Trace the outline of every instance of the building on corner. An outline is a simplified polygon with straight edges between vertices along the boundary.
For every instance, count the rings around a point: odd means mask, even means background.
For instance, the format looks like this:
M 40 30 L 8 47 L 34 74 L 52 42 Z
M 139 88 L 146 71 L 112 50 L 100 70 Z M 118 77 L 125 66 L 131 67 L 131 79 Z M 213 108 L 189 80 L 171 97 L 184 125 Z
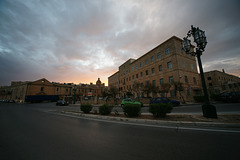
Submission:
M 137 59 L 129 59 L 118 68 L 118 71 L 109 77 L 108 78 L 108 83 L 110 87 L 113 86 L 119 88 L 119 97 L 126 97 L 127 93 L 131 92 L 134 97 L 161 96 L 165 96 L 170 97 L 176 99 L 180 99 L 179 92 L 177 92 L 175 83 L 180 82 L 183 87 L 183 91 L 181 91 L 181 95 L 187 100 L 192 100 L 194 95 L 200 95 L 202 92 L 200 79 L 199 75 L 197 71 L 196 58 L 184 52 L 181 45 L 182 39 L 175 36 L 173 36 Z M 144 86 L 150 84 L 159 88 L 160 88 L 167 83 L 171 85 L 169 92 L 163 93 L 159 90 L 159 93 L 155 94 L 151 93 L 148 96 L 143 90 Z M 135 91 L 137 87 L 140 91 Z

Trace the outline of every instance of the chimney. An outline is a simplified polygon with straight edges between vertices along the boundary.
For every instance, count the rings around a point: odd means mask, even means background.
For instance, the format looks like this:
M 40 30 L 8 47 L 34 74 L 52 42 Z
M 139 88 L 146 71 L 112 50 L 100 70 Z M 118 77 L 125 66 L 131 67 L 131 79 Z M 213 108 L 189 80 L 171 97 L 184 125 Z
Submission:
M 225 73 L 225 71 L 226 70 L 222 69 L 222 72 Z

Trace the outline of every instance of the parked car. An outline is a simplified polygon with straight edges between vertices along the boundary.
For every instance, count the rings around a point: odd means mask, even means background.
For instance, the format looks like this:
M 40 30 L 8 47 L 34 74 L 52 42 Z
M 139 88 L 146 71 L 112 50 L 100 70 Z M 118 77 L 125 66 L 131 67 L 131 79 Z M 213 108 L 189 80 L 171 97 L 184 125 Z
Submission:
M 157 98 L 153 98 L 150 100 L 150 104 L 163 103 L 170 103 L 174 105 L 175 106 L 176 106 L 180 105 L 180 101 L 172 100 L 171 100 L 166 97 L 155 97 Z
M 59 100 L 56 102 L 56 106 L 67 106 L 68 104 L 69 103 L 64 100 Z
M 129 98 L 125 98 L 127 99 L 123 99 L 121 103 L 121 107 L 122 107 L 126 104 L 138 104 L 142 106 L 140 107 L 143 107 L 143 103 L 141 102 L 139 102 Z
M 217 100 L 224 102 L 240 102 L 240 92 L 225 92 L 220 94 L 219 94 L 217 98 Z
M 15 103 L 15 100 L 9 100 L 8 103 Z

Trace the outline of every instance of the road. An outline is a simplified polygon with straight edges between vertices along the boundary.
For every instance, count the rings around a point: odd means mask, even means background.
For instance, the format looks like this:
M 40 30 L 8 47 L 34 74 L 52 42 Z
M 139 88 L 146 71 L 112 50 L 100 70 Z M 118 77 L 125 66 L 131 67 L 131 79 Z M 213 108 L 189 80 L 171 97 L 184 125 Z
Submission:
M 26 160 L 44 160 L 48 159 L 55 160 L 67 159 L 71 160 L 80 159 L 93 160 L 112 159 L 116 160 L 121 159 L 129 160 L 150 159 L 162 159 L 166 160 L 171 159 L 191 159 L 200 160 L 215 159 L 239 159 L 240 155 L 238 147 L 240 143 L 240 132 L 230 132 L 227 130 L 208 130 L 200 131 L 188 129 L 183 129 L 167 128 L 155 126 L 139 125 L 128 123 L 119 123 L 85 119 L 80 117 L 70 117 L 57 114 L 53 114 L 47 110 L 59 109 L 59 107 L 53 106 L 51 102 L 44 104 L 0 104 L 0 159 L 7 160 L 7 159 Z

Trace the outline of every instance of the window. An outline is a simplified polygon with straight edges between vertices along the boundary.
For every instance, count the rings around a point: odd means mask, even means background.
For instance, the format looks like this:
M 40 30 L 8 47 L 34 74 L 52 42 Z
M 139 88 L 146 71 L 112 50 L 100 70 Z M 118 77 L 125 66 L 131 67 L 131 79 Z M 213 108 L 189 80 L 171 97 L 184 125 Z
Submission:
M 134 67 L 132 67 L 132 71 L 134 71 Z
M 197 84 L 196 79 L 194 76 L 193 79 L 194 84 Z
M 138 74 L 136 74 L 136 78 L 138 78 Z
M 211 77 L 206 78 L 209 80 L 211 80 Z
M 142 62 L 141 63 L 140 61 L 139 66 L 142 67 Z
M 147 65 L 148 61 L 147 63 L 147 58 L 145 61 L 145 65 Z
M 156 81 L 154 79 L 152 82 L 153 86 L 156 86 Z
M 59 88 L 56 88 L 57 93 L 59 90 Z
M 185 62 L 183 60 L 182 63 L 183 68 L 185 68 Z
M 141 85 L 142 88 L 144 86 L 142 82 Z
M 184 50 L 181 46 L 180 51 L 182 53 L 184 53 Z
M 192 71 L 194 68 L 192 63 L 191 66 Z
M 165 51 L 166 56 L 167 55 L 170 54 L 170 48 L 167 48 Z
M 129 77 L 129 81 L 131 81 L 131 77 Z
M 152 68 L 152 74 L 155 73 L 155 70 L 156 69 Z
M 185 76 L 185 82 L 188 83 L 188 78 L 189 77 Z
M 174 81 L 173 76 L 170 76 L 169 79 L 169 83 L 173 83 Z
M 164 79 L 162 77 L 160 80 L 160 84 L 164 84 Z
M 144 71 L 146 72 L 146 77 L 148 74 L 148 70 Z
M 161 54 L 160 51 L 157 55 L 157 58 L 160 59 L 161 58 Z
M 143 73 L 142 72 L 140 73 L 141 77 L 143 77 Z
M 159 65 L 159 71 L 162 71 L 162 65 Z
M 138 69 L 138 65 L 136 65 L 136 69 Z
M 149 85 L 149 81 L 146 81 L 145 84 L 148 85 Z
M 132 80 L 134 80 L 134 75 L 132 75 Z
M 175 97 L 176 95 L 176 94 L 175 90 L 170 90 L 170 95 L 171 97 Z
M 41 87 L 41 91 L 44 91 L 44 87 Z
M 154 58 L 155 57 L 151 56 L 151 62 L 153 62 Z
M 209 86 L 212 86 L 212 83 L 209 83 Z
M 172 67 L 172 64 L 171 61 L 167 63 L 168 70 L 169 69 L 173 68 Z

